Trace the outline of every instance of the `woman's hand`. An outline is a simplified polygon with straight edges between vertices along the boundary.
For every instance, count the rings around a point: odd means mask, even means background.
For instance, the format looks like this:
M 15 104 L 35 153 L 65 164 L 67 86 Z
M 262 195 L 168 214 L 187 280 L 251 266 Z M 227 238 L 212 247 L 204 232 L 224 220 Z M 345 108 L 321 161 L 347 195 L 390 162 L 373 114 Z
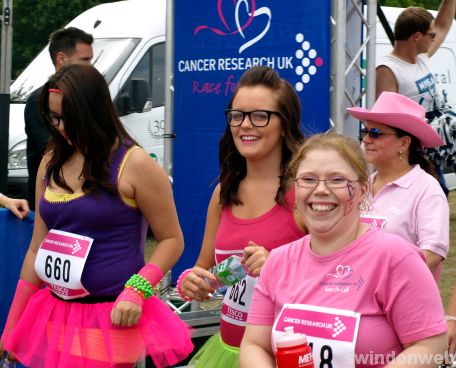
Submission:
M 113 325 L 124 327 L 131 327 L 135 325 L 139 322 L 142 312 L 141 306 L 129 301 L 118 301 L 115 305 L 111 312 L 111 320 Z
M 6 356 L 5 359 L 7 359 L 11 362 L 17 362 L 17 361 L 13 354 L 9 353 L 5 353 L 3 345 L 3 344 L 0 340 L 0 365 L 3 361 L 4 356 L 4 352 Z
M 214 291 L 211 287 L 206 281 L 205 278 L 215 281 L 217 280 L 214 275 L 208 271 L 200 267 L 196 266 L 188 274 L 182 282 L 181 285 L 181 290 L 184 295 L 194 300 L 203 301 L 208 299 L 208 294 Z
M 456 320 L 449 320 L 447 321 L 448 329 L 448 333 L 447 331 L 448 337 L 448 353 L 452 356 L 456 351 Z
M 249 241 L 248 246 L 244 250 L 242 262 L 248 267 L 248 272 L 254 276 L 259 276 L 262 268 L 265 262 L 269 255 L 269 251 L 263 247 L 256 244 L 252 241 Z
M 29 206 L 27 200 L 23 199 L 18 199 L 10 198 L 2 194 L 0 194 L 1 198 L 0 198 L 4 207 L 10 210 L 14 215 L 20 219 L 22 219 L 26 217 L 30 211 Z

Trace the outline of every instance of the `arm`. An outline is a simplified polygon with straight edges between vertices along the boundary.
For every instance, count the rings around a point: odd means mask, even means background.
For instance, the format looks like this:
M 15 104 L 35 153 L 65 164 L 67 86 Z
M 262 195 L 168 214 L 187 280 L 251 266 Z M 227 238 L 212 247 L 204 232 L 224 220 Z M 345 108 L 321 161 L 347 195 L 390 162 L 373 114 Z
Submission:
M 42 282 L 35 273 L 35 259 L 41 243 L 47 234 L 48 230 L 46 225 L 40 214 L 39 207 L 37 206 L 36 210 L 32 237 L 30 245 L 25 257 L 21 272 L 20 278 L 31 284 L 41 287 Z M 42 160 L 38 172 L 38 177 L 44 177 L 45 173 L 45 168 L 49 160 L 49 156 L 45 156 Z M 37 182 L 36 191 L 36 198 L 40 198 L 43 192 L 44 188 L 43 180 L 41 180 Z
M 183 235 L 181 230 L 173 197 L 171 185 L 168 178 L 162 168 L 142 149 L 137 149 L 132 152 L 131 157 L 126 163 L 132 162 L 129 170 L 132 174 L 133 181 L 131 181 L 133 188 L 135 200 L 150 226 L 157 242 L 157 246 L 148 261 L 158 266 L 164 274 L 175 264 L 182 254 L 184 247 Z
M 453 20 L 455 16 L 456 6 L 456 0 L 442 0 L 441 4 L 440 4 L 437 16 L 434 23 L 434 30 L 437 34 L 434 40 L 431 44 L 427 52 L 429 57 L 433 56 L 438 49 L 444 41 L 451 27 Z
M 243 368 L 271 367 L 272 368 L 276 367 L 276 364 L 273 352 L 272 353 L 271 342 L 272 326 L 254 325 L 248 324 L 246 328 L 240 348 L 240 367 Z
M 437 267 L 444 259 L 443 257 L 431 251 L 425 250 L 423 250 L 423 254 L 424 254 L 426 261 L 426 263 L 431 271 L 433 274 Z
M 145 282 L 143 292 L 148 288 L 148 293 L 151 294 L 151 289 L 175 263 L 181 255 L 184 247 L 182 231 L 179 224 L 170 183 L 163 169 L 142 149 L 133 149 L 125 164 L 124 169 L 119 179 L 119 191 L 126 196 L 135 199 L 139 209 L 149 224 L 157 241 L 157 245 L 145 266 L 134 276 L 128 282 L 140 279 Z M 126 287 L 117 298 L 111 313 L 111 320 L 114 325 L 130 327 L 138 323 L 141 315 L 144 300 L 150 296 L 146 293 L 137 292 L 136 289 Z
M 396 78 L 394 74 L 388 66 L 381 65 L 376 68 L 376 100 L 383 91 L 398 92 L 398 86 Z
M 433 272 L 440 263 L 447 255 L 449 247 L 449 208 L 447 199 L 443 194 L 439 195 L 433 195 L 432 192 L 429 196 L 419 201 L 416 212 L 417 244 L 419 248 L 423 251 L 429 269 Z M 440 192 L 439 184 L 435 181 L 435 185 Z
M 441 360 L 444 356 L 447 344 L 447 334 L 445 333 L 439 335 L 433 336 L 413 343 L 407 346 L 392 362 L 387 365 L 388 368 L 413 367 L 413 368 L 428 367 L 438 367 L 441 362 Z
M 24 199 L 16 199 L 10 198 L 0 193 L 0 206 L 2 206 L 10 210 L 14 215 L 20 219 L 27 217 L 27 216 L 30 211 L 28 204 L 28 202 Z
M 220 221 L 221 211 L 221 207 L 219 203 L 220 197 L 220 183 L 214 190 L 208 207 L 206 219 L 206 225 L 202 245 L 199 256 L 193 269 L 182 279 L 178 285 L 179 291 L 189 298 L 201 301 L 207 298 L 208 293 L 212 291 L 207 283 L 201 278 L 206 277 L 214 279 L 213 275 L 206 270 L 215 265 L 215 237 Z
M 446 332 L 447 328 L 444 318 L 444 312 L 439 291 L 434 279 L 424 263 L 420 254 L 417 250 L 410 253 L 408 251 L 391 259 L 392 263 L 387 272 L 388 277 L 382 287 L 382 295 L 377 294 L 383 303 L 382 310 L 386 312 L 386 317 L 396 333 L 404 348 L 396 360 L 387 367 L 406 367 L 405 363 L 409 364 L 413 358 L 416 367 L 435 367 L 439 365 L 433 361 L 439 357 L 443 358 L 447 344 Z M 399 243 L 403 239 L 397 238 L 395 242 Z
M 448 330 L 448 352 L 453 355 L 456 351 L 456 287 L 453 287 L 453 292 L 447 309 L 447 313 L 450 318 L 455 318 L 447 320 Z

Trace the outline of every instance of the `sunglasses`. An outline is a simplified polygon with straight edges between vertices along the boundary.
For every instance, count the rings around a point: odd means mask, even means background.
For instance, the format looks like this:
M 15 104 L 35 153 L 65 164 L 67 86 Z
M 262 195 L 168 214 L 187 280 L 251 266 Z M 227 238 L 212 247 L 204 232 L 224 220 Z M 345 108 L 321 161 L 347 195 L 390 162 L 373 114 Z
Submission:
M 388 132 L 382 132 L 380 129 L 376 128 L 366 129 L 368 128 L 362 128 L 364 129 L 360 129 L 360 131 L 359 140 L 362 141 L 367 134 L 371 139 L 377 139 L 384 135 L 393 135 L 397 136 L 397 134 L 396 133 Z

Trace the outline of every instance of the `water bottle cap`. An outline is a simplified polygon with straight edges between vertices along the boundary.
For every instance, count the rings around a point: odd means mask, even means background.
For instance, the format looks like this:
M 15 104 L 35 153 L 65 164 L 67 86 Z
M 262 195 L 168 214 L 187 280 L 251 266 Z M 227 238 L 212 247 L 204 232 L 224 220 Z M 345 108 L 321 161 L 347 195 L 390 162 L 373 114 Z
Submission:
M 285 332 L 286 333 L 278 338 L 277 337 L 276 346 L 279 348 L 298 346 L 298 345 L 307 344 L 307 339 L 305 334 L 299 333 L 294 333 L 293 326 L 288 326 L 284 328 Z

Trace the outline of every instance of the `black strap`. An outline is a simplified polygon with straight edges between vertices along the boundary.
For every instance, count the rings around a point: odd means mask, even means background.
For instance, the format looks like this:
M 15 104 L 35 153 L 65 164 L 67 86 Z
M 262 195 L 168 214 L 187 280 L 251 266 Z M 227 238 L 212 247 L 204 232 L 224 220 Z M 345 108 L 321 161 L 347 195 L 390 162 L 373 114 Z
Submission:
M 117 296 L 89 296 L 67 300 L 60 297 L 58 295 L 51 291 L 51 295 L 57 299 L 61 301 L 73 303 L 90 304 L 104 303 L 109 302 L 113 302 L 116 300 Z

